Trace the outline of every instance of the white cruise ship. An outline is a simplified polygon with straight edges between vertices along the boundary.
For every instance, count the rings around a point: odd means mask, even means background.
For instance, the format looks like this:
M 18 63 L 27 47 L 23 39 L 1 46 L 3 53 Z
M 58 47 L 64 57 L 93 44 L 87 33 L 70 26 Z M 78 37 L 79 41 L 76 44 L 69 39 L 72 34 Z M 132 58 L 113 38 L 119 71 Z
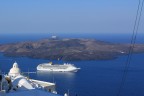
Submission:
M 80 68 L 75 67 L 73 64 L 64 63 L 63 65 L 57 64 L 52 64 L 52 62 L 48 63 L 39 64 L 37 67 L 37 70 L 40 71 L 51 71 L 64 72 L 77 72 Z

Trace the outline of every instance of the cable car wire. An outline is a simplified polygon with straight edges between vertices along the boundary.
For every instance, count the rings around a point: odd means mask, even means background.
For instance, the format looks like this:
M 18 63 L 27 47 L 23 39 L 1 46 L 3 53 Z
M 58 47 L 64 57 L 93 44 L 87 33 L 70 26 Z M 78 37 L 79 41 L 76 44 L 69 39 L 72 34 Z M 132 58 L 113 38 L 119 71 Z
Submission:
M 140 1 L 142 0 L 139 0 L 137 11 L 134 25 L 132 36 L 130 45 L 128 53 L 128 56 L 126 61 L 124 70 L 123 74 L 122 79 L 119 90 L 118 91 L 117 96 L 120 96 L 122 91 L 123 90 L 127 75 L 130 63 L 131 63 L 131 60 L 134 48 L 137 37 L 139 27 L 141 18 L 141 16 L 143 9 L 144 0 Z

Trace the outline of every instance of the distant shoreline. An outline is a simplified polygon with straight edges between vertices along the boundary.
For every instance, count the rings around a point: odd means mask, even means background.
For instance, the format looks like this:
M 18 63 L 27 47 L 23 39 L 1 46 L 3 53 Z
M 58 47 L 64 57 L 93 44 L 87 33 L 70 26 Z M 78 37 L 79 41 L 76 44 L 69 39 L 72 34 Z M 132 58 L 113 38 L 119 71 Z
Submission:
M 74 33 L 76 34 L 72 33 L 74 34 L 57 34 L 57 36 L 59 36 L 61 38 L 76 38 L 78 39 L 82 37 L 82 38 L 89 39 L 95 39 L 109 42 L 116 43 L 130 43 L 131 35 L 132 34 L 78 34 Z M 53 35 L 51 34 L 2 34 L 4 35 L 0 35 L 1 40 L 0 43 L 0 44 L 13 43 L 28 41 L 37 41 L 41 39 L 46 39 L 50 37 L 51 36 Z M 143 34 L 141 34 L 137 39 L 137 43 L 141 43 L 144 44 L 143 39 Z

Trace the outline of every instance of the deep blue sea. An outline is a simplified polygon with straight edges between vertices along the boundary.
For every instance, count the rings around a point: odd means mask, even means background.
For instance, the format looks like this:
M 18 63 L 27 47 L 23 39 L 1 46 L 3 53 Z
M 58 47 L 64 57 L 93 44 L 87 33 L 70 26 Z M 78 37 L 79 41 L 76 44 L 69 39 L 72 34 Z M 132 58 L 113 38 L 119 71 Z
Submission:
M 31 74 L 30 73 L 30 78 L 46 81 L 53 82 L 57 83 L 56 84 L 58 93 L 63 95 L 63 94 L 69 90 L 70 94 L 70 96 L 75 96 L 77 93 L 77 96 L 117 96 L 118 91 L 122 80 L 123 72 L 126 63 L 127 56 L 122 56 L 114 60 L 86 61 L 72 61 L 67 63 L 72 63 L 81 68 L 82 69 L 75 73 L 71 72 L 46 72 L 48 73 L 43 72 L 39 72 Z M 132 56 L 132 60 L 129 69 L 124 87 L 121 93 L 121 96 L 144 96 L 144 54 L 135 54 Z M 36 68 L 38 64 L 47 62 L 51 62 L 48 60 L 39 59 L 35 59 L 24 57 L 5 57 L 1 52 L 0 55 L 0 68 L 3 72 L 7 73 L 12 66 L 15 60 L 16 61 L 17 61 L 22 72 L 26 72 L 30 71 L 31 72 L 36 72 Z M 12 35 L 14 36 L 10 36 L 6 35 L 8 36 L 0 36 L 0 43 L 5 43 L 18 42 L 28 40 L 26 41 L 32 40 L 36 40 L 44 38 L 48 38 L 47 37 L 46 35 L 32 36 L 25 36 L 27 35 L 22 36 L 18 36 Z M 108 36 L 88 35 L 81 35 L 81 37 L 86 38 L 94 38 L 105 41 L 117 43 L 129 43 L 130 38 L 131 37 L 127 35 L 125 36 Z M 78 38 L 78 36 L 77 35 L 71 36 L 69 34 L 68 38 Z M 144 43 L 140 37 L 137 42 L 140 43 Z M 64 61 L 52 61 L 55 63 L 62 63 L 66 61 Z M 67 37 L 64 34 L 63 37 Z

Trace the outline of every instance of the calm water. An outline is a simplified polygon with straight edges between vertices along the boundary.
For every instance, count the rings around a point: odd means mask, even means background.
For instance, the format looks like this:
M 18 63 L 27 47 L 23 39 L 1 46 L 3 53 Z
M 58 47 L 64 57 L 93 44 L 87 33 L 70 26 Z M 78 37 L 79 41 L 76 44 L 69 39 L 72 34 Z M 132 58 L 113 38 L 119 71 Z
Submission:
M 57 86 L 57 91 L 61 94 L 65 93 L 69 88 L 71 94 L 71 96 L 75 96 L 76 93 L 80 96 L 116 96 L 116 94 L 120 85 L 121 80 L 126 59 L 126 58 L 127 57 L 123 56 L 115 60 L 101 61 L 83 61 L 71 62 L 69 63 L 74 63 L 76 66 L 81 67 L 81 70 L 76 73 L 69 72 L 67 73 L 59 72 L 61 73 L 54 73 L 50 72 L 46 73 L 42 72 L 37 72 L 37 74 L 30 74 L 31 78 L 45 81 L 56 82 Z M 133 56 L 133 59 L 131 64 L 125 86 L 123 92 L 122 91 L 123 96 L 144 96 L 144 90 L 143 92 L 144 86 L 144 62 L 143 57 L 144 59 L 144 54 L 137 54 Z M 19 66 L 23 72 L 27 72 L 28 70 L 34 72 L 36 71 L 36 67 L 39 63 L 48 62 L 50 61 L 46 60 L 37 59 L 23 58 L 16 58 L 4 57 L 1 53 L 0 55 L 0 67 L 2 71 L 7 73 L 12 66 L 12 62 L 17 61 L 19 65 Z M 63 61 L 52 61 L 56 63 L 62 62 Z
M 71 96 L 75 96 L 75 94 L 78 94 L 78 96 L 116 96 L 118 92 L 120 85 L 123 73 L 125 62 L 127 58 L 127 56 L 122 56 L 119 58 L 114 60 L 100 61 L 78 61 L 68 62 L 70 63 L 74 63 L 76 66 L 81 68 L 81 70 L 76 73 L 69 72 L 65 73 L 61 72 L 60 73 L 50 72 L 45 73 L 43 72 L 38 72 L 34 74 L 30 74 L 30 78 L 46 81 L 55 82 L 57 86 L 57 90 L 59 94 L 63 94 L 69 90 L 71 95 Z M 144 96 L 144 58 L 144 54 L 135 54 L 132 59 L 128 73 L 124 88 L 122 92 L 122 96 Z M 16 60 L 18 62 L 19 66 L 23 72 L 27 72 L 28 70 L 32 72 L 36 72 L 36 66 L 41 63 L 48 62 L 50 60 L 34 59 L 24 57 L 18 58 L 8 57 L 4 57 L 2 53 L 0 53 L 0 68 L 3 72 L 7 73 L 12 66 L 12 65 Z M 63 61 L 52 61 L 55 63 L 63 63 Z M 9 42 L 11 41 L 6 41 Z

